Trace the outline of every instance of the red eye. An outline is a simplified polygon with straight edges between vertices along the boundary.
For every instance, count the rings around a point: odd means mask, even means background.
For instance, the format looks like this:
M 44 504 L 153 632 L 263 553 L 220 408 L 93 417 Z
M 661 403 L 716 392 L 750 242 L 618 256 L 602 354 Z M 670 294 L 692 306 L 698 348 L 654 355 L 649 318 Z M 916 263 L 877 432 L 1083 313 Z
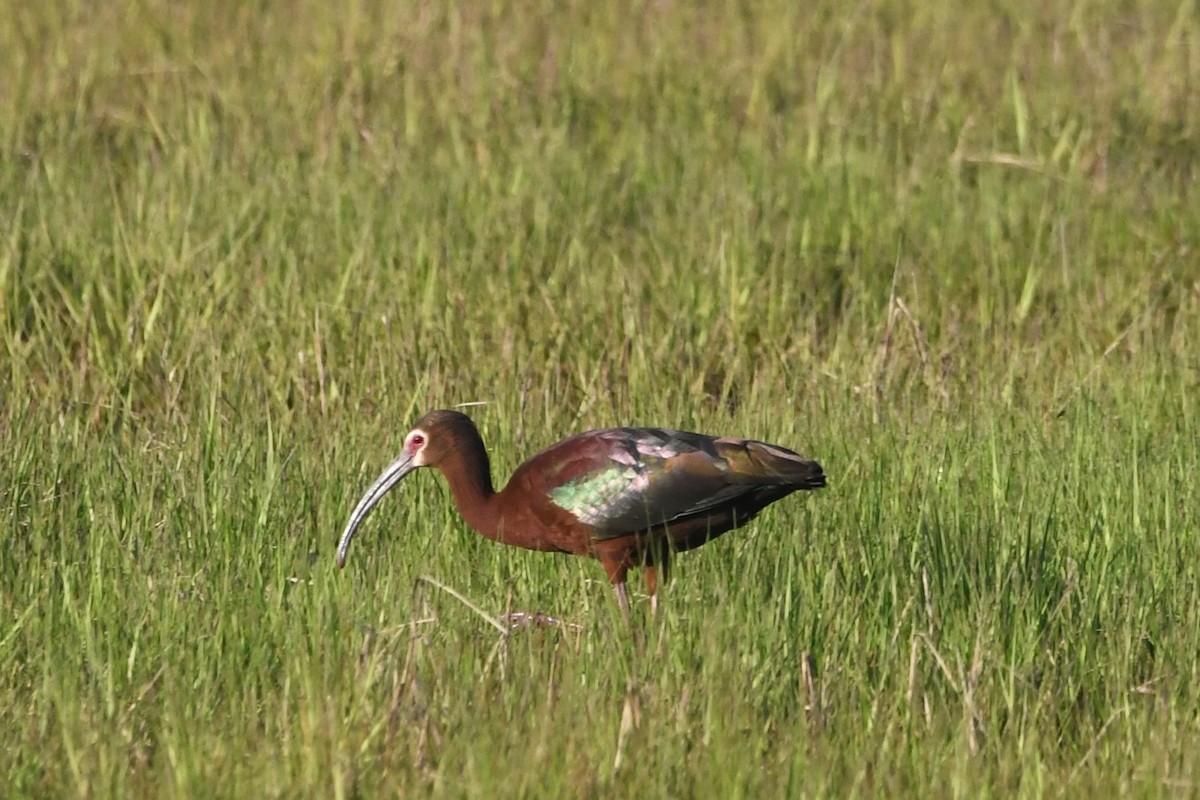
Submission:
M 415 451 L 425 444 L 425 439 L 422 435 L 418 434 L 411 437 L 410 442 L 410 449 Z

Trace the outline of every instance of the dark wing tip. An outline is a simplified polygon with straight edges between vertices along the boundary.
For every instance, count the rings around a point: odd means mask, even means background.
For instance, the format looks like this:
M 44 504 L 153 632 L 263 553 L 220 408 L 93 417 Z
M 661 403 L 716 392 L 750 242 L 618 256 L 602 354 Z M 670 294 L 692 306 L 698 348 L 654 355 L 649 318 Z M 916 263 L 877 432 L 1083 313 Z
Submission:
M 800 485 L 804 489 L 814 489 L 823 488 L 827 486 L 826 477 L 820 464 L 814 461 L 809 461 L 810 468 L 807 473 L 802 479 Z

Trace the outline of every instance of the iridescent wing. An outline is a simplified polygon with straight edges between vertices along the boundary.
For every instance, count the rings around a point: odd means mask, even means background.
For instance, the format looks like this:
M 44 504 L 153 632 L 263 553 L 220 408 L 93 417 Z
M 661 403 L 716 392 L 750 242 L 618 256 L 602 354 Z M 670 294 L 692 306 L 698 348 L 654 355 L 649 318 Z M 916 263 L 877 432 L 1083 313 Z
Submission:
M 542 489 L 553 504 L 594 529 L 593 537 L 599 540 L 623 536 L 675 521 L 726 511 L 748 497 L 766 491 L 777 497 L 796 489 L 818 488 L 826 483 L 819 464 L 787 449 L 754 440 L 717 438 L 675 430 L 622 428 L 590 432 L 546 451 L 534 460 L 544 461 L 545 484 Z M 552 469 L 545 469 L 549 461 L 555 462 Z

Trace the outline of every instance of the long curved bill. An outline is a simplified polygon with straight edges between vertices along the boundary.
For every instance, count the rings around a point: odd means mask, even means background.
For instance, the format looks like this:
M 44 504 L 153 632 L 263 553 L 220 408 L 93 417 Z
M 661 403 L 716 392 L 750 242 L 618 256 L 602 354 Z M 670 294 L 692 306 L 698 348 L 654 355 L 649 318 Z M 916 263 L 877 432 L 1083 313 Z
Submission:
M 412 463 L 412 453 L 405 452 L 384 470 L 363 496 L 354 509 L 342 534 L 337 548 L 337 565 L 344 568 L 350 543 L 357 529 L 381 498 L 402 479 L 417 466 Z

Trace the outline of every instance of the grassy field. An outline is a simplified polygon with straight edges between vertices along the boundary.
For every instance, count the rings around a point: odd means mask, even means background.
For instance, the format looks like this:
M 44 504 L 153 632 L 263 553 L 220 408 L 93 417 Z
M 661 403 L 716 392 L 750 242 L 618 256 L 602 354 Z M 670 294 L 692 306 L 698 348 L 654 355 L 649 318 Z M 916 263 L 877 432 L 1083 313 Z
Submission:
M 50 2 L 3 1 L 0 18 L 0 795 L 16 797 L 1159 797 L 1200 795 L 1200 514 L 1193 482 L 1200 467 L 1200 13 L 1191 2 L 840 3 L 509 2 Z M 753 526 L 680 558 L 656 619 L 635 582 L 635 630 L 626 630 L 597 563 L 499 547 L 464 529 L 438 476 L 418 474 L 379 507 L 338 572 L 333 548 L 351 507 L 422 411 L 468 402 L 492 450 L 496 482 L 537 449 L 586 428 L 640 423 L 767 439 L 820 459 L 830 487 L 773 505 Z M 510 610 L 552 613 L 571 625 L 500 633 L 487 620 Z

